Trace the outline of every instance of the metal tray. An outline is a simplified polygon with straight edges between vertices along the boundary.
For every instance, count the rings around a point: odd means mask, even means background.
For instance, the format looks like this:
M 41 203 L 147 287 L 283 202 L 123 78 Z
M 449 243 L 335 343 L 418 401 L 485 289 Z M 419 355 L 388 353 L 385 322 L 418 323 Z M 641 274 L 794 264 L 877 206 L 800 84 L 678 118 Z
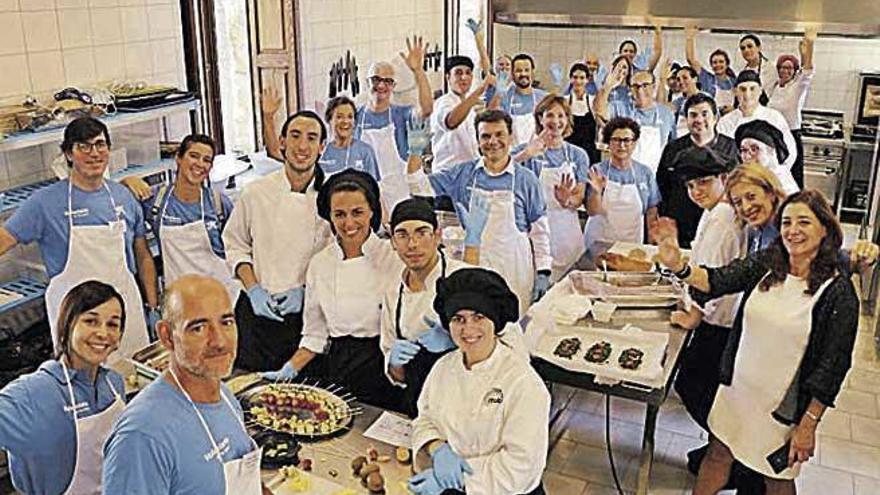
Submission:
M 569 273 L 569 278 L 572 288 L 576 293 L 615 304 L 620 308 L 658 308 L 675 306 L 682 297 L 682 288 L 674 284 L 669 280 L 653 272 L 612 272 L 577 271 Z
M 305 440 L 330 438 L 348 431 L 357 412 L 352 408 L 348 402 L 334 392 L 318 386 L 298 383 L 289 383 L 279 382 L 260 385 L 249 388 L 242 392 L 239 397 L 248 425 L 269 430 L 292 435 L 299 439 Z M 270 389 L 282 390 L 289 393 L 303 392 L 310 393 L 317 392 L 323 395 L 325 400 L 331 404 L 340 417 L 329 431 L 293 431 L 289 426 L 277 427 L 259 422 L 251 411 L 253 407 L 262 407 L 261 394 Z M 288 417 L 296 416 L 300 419 L 310 419 L 312 410 L 295 408 Z
M 163 362 L 167 364 L 170 357 L 170 353 L 159 340 L 135 352 L 130 359 L 135 368 L 137 374 L 142 376 L 150 380 L 153 380 L 160 377 L 166 368 L 158 365 Z

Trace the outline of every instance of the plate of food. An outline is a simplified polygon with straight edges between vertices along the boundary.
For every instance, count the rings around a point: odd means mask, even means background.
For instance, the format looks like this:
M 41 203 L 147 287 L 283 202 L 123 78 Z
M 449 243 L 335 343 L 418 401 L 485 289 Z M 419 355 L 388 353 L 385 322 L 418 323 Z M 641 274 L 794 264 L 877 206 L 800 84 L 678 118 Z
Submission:
M 355 412 L 346 401 L 334 393 L 318 386 L 294 383 L 272 383 L 254 387 L 244 392 L 240 399 L 246 416 L 250 423 L 269 430 L 306 438 L 319 438 L 328 437 L 344 431 L 350 426 Z

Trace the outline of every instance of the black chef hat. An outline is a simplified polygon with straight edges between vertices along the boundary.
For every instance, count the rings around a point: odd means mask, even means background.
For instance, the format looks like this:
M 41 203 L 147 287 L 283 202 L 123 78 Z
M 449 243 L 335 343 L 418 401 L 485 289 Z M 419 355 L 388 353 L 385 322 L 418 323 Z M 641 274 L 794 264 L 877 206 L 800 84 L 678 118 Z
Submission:
M 432 205 L 427 199 L 413 197 L 399 202 L 394 208 L 390 220 L 390 228 L 392 232 L 397 225 L 405 221 L 414 220 L 423 221 L 430 224 L 435 230 L 438 225 L 437 218 Z
M 457 55 L 452 56 L 445 57 L 445 62 L 444 69 L 446 75 L 455 67 L 460 66 L 466 66 L 473 71 L 474 65 L 473 61 L 469 57 Z
M 738 148 L 745 138 L 751 138 L 767 144 L 775 149 L 779 163 L 783 163 L 788 157 L 790 153 L 785 143 L 782 132 L 777 128 L 766 121 L 762 120 L 753 120 L 738 127 L 735 132 L 735 140 Z
M 503 278 L 495 272 L 481 268 L 464 268 L 456 271 L 444 278 L 437 279 L 436 288 L 436 295 L 433 305 L 435 311 L 439 316 L 443 327 L 448 330 L 450 318 L 457 312 L 462 309 L 475 311 L 492 320 L 495 325 L 495 334 L 501 333 L 507 323 L 517 321 L 519 317 L 519 302 L 517 296 L 512 292 Z
M 677 165 L 675 170 L 680 179 L 686 182 L 691 180 L 709 176 L 715 176 L 720 175 L 729 171 L 727 165 L 712 148 L 694 147 L 680 153 L 676 160 Z
M 319 192 L 316 201 L 317 211 L 320 217 L 331 223 L 330 199 L 333 193 L 340 191 L 359 191 L 363 192 L 372 211 L 371 227 L 374 232 L 378 230 L 381 224 L 381 211 L 380 192 L 378 184 L 370 174 L 354 169 L 347 169 L 326 179 Z
M 759 74 L 755 71 L 750 69 L 744 69 L 737 75 L 734 86 L 737 86 L 742 83 L 749 82 L 753 82 L 757 83 L 761 86 L 761 82 Z

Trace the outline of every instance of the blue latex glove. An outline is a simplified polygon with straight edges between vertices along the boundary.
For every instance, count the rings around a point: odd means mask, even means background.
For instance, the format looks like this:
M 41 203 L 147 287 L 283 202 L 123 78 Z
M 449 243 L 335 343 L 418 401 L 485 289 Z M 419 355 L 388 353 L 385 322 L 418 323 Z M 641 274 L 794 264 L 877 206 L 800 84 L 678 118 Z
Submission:
M 475 35 L 479 32 L 482 26 L 482 21 L 478 21 L 472 18 L 470 18 L 466 21 L 466 25 L 471 32 Z
M 414 113 L 407 123 L 407 138 L 408 152 L 410 156 L 421 156 L 424 152 L 430 143 L 431 135 L 428 119 L 422 119 Z
M 486 196 L 477 192 L 473 192 L 470 205 L 470 208 L 466 208 L 463 203 L 457 202 L 455 206 L 460 222 L 466 233 L 464 241 L 465 246 L 479 247 L 481 243 L 482 235 L 487 223 L 489 214 L 489 202 Z
M 402 367 L 413 359 L 419 351 L 420 347 L 414 343 L 404 339 L 396 339 L 391 350 L 389 358 L 389 366 L 396 367 Z
M 297 287 L 271 297 L 275 301 L 278 313 L 282 316 L 302 312 L 304 293 L 304 287 Z
M 282 317 L 278 315 L 278 305 L 269 293 L 260 284 L 256 284 L 247 291 L 253 310 L 256 315 L 280 322 L 284 321 Z
M 460 490 L 464 488 L 464 474 L 473 474 L 473 471 L 469 464 L 459 455 L 454 452 L 448 443 L 444 443 L 441 447 L 434 451 L 432 458 L 432 464 L 435 478 L 444 489 L 456 489 Z
M 561 65 L 557 63 L 550 64 L 549 71 L 554 83 L 554 85 L 558 87 L 562 85 L 563 73 L 563 69 Z
M 266 380 L 275 382 L 282 381 L 289 381 L 294 379 L 298 375 L 298 371 L 293 366 L 290 361 L 287 361 L 280 370 L 271 372 L 264 372 L 260 373 L 261 377 Z
M 444 489 L 437 480 L 432 469 L 428 469 L 410 478 L 407 484 L 409 491 L 418 495 L 438 495 L 443 493 Z
M 501 91 L 506 91 L 510 84 L 510 78 L 509 73 L 501 71 L 496 76 L 496 87 Z
M 157 322 L 161 319 L 161 314 L 158 308 L 148 308 L 146 314 L 148 335 L 151 342 L 158 340 L 158 336 L 156 326 Z
M 423 320 L 430 328 L 418 336 L 419 337 L 415 340 L 430 352 L 436 353 L 443 352 L 447 350 L 455 348 L 456 346 L 447 330 L 443 328 L 440 324 L 426 317 Z
M 532 295 L 532 302 L 536 302 L 549 290 L 550 286 L 550 275 L 546 274 L 538 273 L 535 278 Z

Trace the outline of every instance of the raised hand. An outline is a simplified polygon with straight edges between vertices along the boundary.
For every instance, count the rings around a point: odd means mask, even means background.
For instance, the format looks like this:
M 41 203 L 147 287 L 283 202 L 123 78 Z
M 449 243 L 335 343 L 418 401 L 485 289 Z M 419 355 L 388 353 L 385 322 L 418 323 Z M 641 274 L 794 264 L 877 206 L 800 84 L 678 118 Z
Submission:
M 550 64 L 549 70 L 555 86 L 558 87 L 562 85 L 563 73 L 563 69 L 561 65 L 557 63 Z
M 281 107 L 282 99 L 280 94 L 273 85 L 269 85 L 264 88 L 261 94 L 261 98 L 260 102 L 261 106 L 261 112 L 265 115 L 274 116 Z
M 427 148 L 430 143 L 431 136 L 428 119 L 424 119 L 413 113 L 407 124 L 407 143 L 410 156 L 421 156 Z
M 482 24 L 482 20 L 478 21 L 472 18 L 470 18 L 466 21 L 466 25 L 470 31 L 471 30 L 474 35 L 476 35 L 481 32 Z
M 554 186 L 554 196 L 557 201 L 563 208 L 571 208 L 570 202 L 575 186 L 575 181 L 572 175 L 567 173 L 562 175 L 559 183 Z
M 399 52 L 400 57 L 403 59 L 407 67 L 414 73 L 423 70 L 423 66 L 425 55 L 425 45 L 421 36 L 417 36 L 413 35 L 412 40 L 406 38 L 407 52 Z
M 698 34 L 699 29 L 696 25 L 690 24 L 685 27 L 685 31 L 686 39 L 692 39 L 696 38 L 697 32 Z
M 595 167 L 591 167 L 588 171 L 588 183 L 593 190 L 597 193 L 602 194 L 607 184 L 608 179 Z

